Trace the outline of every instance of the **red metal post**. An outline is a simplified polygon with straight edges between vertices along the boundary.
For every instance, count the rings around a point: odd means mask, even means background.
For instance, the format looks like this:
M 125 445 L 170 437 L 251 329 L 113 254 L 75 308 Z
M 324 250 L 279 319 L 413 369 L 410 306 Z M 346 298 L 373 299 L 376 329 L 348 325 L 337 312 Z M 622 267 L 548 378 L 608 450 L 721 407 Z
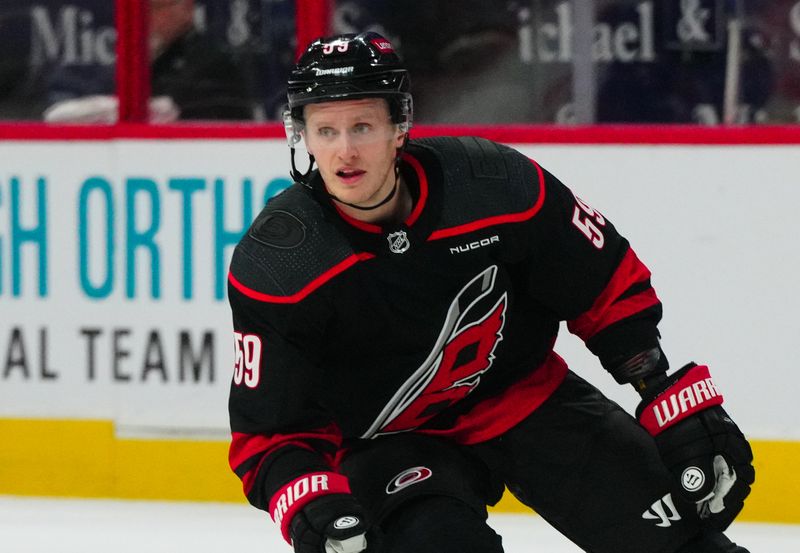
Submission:
M 148 118 L 148 105 L 150 94 L 150 70 L 148 40 L 149 16 L 149 0 L 115 0 L 115 17 L 118 34 L 117 45 L 116 83 L 119 102 L 119 122 L 146 122 Z
M 330 33 L 332 8 L 333 0 L 296 0 L 295 6 L 296 26 L 296 37 L 297 41 L 296 58 L 300 56 L 310 42 L 319 37 L 328 35 Z

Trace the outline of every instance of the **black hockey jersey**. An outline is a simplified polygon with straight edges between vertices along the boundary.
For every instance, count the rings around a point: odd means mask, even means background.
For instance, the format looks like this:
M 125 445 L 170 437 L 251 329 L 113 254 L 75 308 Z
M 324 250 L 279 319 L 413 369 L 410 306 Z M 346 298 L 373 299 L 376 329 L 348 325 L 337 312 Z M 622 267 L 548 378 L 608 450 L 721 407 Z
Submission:
M 276 489 L 309 472 L 335 470 L 337 458 L 349 441 L 375 439 L 397 432 L 425 432 L 466 444 L 484 441 L 503 433 L 533 412 L 559 386 L 568 368 L 552 349 L 561 320 L 606 364 L 656 346 L 662 307 L 650 284 L 650 274 L 609 221 L 536 163 L 511 148 L 481 139 L 465 137 L 416 140 L 409 142 L 400 170 L 415 199 L 413 211 L 404 222 L 380 227 L 348 218 L 324 193 L 317 174 L 314 191 L 296 184 L 269 202 L 234 251 L 229 278 L 229 298 L 233 315 L 236 356 L 229 403 L 232 434 L 230 462 L 252 504 L 266 510 Z

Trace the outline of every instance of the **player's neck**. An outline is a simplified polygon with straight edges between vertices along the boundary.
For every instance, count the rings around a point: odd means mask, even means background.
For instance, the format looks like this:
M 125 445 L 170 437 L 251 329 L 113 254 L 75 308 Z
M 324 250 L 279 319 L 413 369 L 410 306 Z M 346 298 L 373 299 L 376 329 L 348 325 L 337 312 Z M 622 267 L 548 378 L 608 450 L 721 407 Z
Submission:
M 347 215 L 355 219 L 365 223 L 376 224 L 384 224 L 394 222 L 400 222 L 406 219 L 411 213 L 413 206 L 413 198 L 401 174 L 396 182 L 397 190 L 393 197 L 385 204 L 370 210 L 359 210 L 343 204 L 339 204 L 339 209 Z

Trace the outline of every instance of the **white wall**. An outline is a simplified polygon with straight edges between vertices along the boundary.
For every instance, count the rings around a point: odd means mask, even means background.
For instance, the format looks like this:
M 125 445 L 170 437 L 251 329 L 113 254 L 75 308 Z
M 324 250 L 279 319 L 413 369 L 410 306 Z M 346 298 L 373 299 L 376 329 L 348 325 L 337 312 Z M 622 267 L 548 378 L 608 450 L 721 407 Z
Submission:
M 243 229 L 243 203 L 249 189 L 253 216 L 270 193 L 284 185 L 289 160 L 283 140 L 222 140 L 218 141 L 0 142 L 0 417 L 112 418 L 123 432 L 138 435 L 152 432 L 223 436 L 227 434 L 226 398 L 231 358 L 230 317 L 225 299 L 217 296 L 216 273 L 224 275 L 231 252 L 224 233 Z M 662 341 L 674 367 L 690 360 L 709 363 L 734 417 L 751 437 L 800 439 L 794 396 L 800 385 L 796 368 L 800 305 L 796 289 L 800 252 L 795 237 L 800 229 L 793 212 L 800 203 L 800 146 L 605 146 L 527 145 L 518 147 L 552 172 L 615 223 L 654 273 L 653 282 L 665 306 Z M 576 339 L 564 335 L 557 347 L 573 367 L 628 407 L 634 406 L 635 393 L 617 386 Z M 205 333 L 213 338 L 215 378 L 206 359 L 201 365 L 200 378 L 180 377 L 177 340 L 182 332 L 189 336 L 191 350 L 198 356 Z M 85 226 L 89 255 L 88 286 L 81 283 L 81 191 L 89 190 Z M 113 248 L 107 244 L 105 182 L 111 191 L 114 219 Z M 151 283 L 150 247 L 158 251 L 160 296 L 155 299 Z M 132 279 L 128 278 L 128 251 L 138 238 L 145 246 L 135 249 Z M 12 217 L 31 240 L 15 245 Z M 47 197 L 44 211 L 38 211 L 38 181 Z M 193 217 L 191 234 L 183 233 L 189 211 Z M 39 264 L 39 252 L 45 246 L 46 271 Z M 114 270 L 109 279 L 105 261 L 110 254 Z M 191 267 L 184 242 L 191 241 Z M 126 290 L 135 282 L 133 297 Z M 13 250 L 22 252 L 17 264 Z M 114 372 L 115 330 L 117 358 Z
M 800 296 L 798 290 L 800 263 L 797 210 L 800 200 L 800 146 L 536 146 L 523 149 L 611 219 L 654 273 L 652 281 L 664 305 L 662 343 L 674 368 L 690 360 L 709 364 L 734 419 L 753 437 L 800 439 L 797 401 L 800 379 L 798 348 L 800 341 Z M 559 349 L 579 372 L 590 376 L 603 371 L 577 340 L 562 340 Z M 603 388 L 626 406 L 634 405 L 632 394 L 613 385 Z

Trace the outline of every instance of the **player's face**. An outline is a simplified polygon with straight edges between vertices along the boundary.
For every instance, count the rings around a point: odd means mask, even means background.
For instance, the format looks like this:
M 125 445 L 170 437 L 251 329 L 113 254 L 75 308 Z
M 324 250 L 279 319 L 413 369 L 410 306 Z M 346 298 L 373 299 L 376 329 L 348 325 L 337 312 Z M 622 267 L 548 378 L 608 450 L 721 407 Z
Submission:
M 309 151 L 315 158 L 328 192 L 340 200 L 348 203 L 366 207 L 379 203 L 390 193 L 395 184 L 394 167 L 397 148 L 402 145 L 404 134 L 391 121 L 387 101 L 379 98 L 360 99 L 312 104 L 305 107 L 305 123 L 304 138 Z

